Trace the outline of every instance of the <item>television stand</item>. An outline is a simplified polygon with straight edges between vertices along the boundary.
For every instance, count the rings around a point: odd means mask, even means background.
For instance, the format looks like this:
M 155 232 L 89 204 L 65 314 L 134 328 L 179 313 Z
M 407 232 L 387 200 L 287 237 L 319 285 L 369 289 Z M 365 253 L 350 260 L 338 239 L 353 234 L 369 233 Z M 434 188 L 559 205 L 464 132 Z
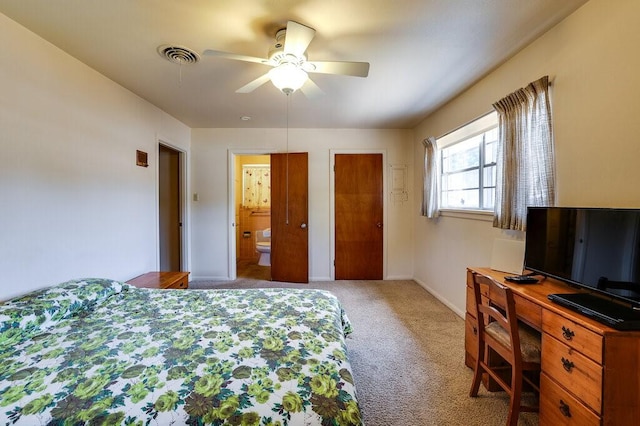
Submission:
M 521 285 L 504 281 L 507 274 L 484 267 L 470 267 L 467 271 L 467 308 L 465 318 L 465 365 L 474 368 L 478 353 L 477 313 L 474 307 L 473 274 L 479 273 L 511 289 L 513 293 L 518 319 L 542 333 L 540 390 L 539 397 L 539 425 L 640 425 L 640 399 L 636 390 L 640 389 L 640 375 L 637 370 L 640 362 L 640 331 L 618 330 L 579 312 L 552 302 L 548 297 L 552 294 L 579 293 L 562 282 L 551 277 L 532 285 Z M 485 287 L 482 294 L 498 306 L 503 306 L 504 301 L 493 297 Z M 616 312 L 621 312 L 625 308 L 616 306 Z M 493 384 L 487 380 L 488 389 Z
M 560 294 L 548 294 L 548 299 L 558 304 L 580 313 L 584 315 L 618 330 L 640 330 L 640 311 L 635 310 L 631 307 L 600 297 L 590 293 L 582 293 Z

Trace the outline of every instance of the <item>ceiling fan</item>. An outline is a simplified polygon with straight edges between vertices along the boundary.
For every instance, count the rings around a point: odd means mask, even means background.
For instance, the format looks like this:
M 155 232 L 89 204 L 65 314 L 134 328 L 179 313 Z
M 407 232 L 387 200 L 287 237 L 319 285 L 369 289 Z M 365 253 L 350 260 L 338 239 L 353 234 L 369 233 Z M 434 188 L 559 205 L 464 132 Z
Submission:
M 203 53 L 205 55 L 263 64 L 273 67 L 271 70 L 237 90 L 236 93 L 249 93 L 270 80 L 280 90 L 288 95 L 299 89 L 308 97 L 312 98 L 322 94 L 321 89 L 308 77 L 307 73 L 317 73 L 367 77 L 369 70 L 369 63 L 363 62 L 328 61 L 308 61 L 306 53 L 307 48 L 315 35 L 315 30 L 294 21 L 288 21 L 286 28 L 279 29 L 275 36 L 275 43 L 270 47 L 267 59 L 207 49 Z

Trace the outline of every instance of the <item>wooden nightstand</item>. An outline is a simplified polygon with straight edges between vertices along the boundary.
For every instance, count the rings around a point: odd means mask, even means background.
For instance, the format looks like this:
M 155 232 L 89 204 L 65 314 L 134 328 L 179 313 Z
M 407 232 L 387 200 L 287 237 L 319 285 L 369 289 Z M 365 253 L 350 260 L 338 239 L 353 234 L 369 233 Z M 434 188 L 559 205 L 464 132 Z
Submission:
M 188 278 L 189 272 L 148 272 L 126 282 L 140 288 L 165 289 L 188 289 Z

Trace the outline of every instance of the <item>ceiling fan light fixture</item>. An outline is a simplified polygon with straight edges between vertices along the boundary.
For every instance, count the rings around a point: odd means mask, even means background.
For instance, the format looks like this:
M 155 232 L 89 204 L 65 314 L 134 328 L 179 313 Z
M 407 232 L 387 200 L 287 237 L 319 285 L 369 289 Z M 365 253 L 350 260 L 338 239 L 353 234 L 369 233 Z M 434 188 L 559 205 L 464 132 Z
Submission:
M 270 70 L 268 74 L 274 86 L 284 93 L 288 95 L 294 92 L 302 87 L 308 78 L 307 74 L 302 68 L 290 63 L 284 63 Z

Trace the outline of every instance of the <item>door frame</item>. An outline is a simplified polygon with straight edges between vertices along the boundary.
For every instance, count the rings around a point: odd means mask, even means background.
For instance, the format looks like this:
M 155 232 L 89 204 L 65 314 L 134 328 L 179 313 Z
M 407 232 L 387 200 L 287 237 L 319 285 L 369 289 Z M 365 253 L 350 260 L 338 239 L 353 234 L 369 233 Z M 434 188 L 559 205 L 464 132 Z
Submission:
M 329 173 L 331 177 L 329 181 L 330 225 L 330 280 L 335 280 L 335 187 L 335 175 L 334 171 L 335 165 L 335 156 L 338 154 L 382 154 L 382 175 L 383 181 L 382 183 L 383 193 L 383 281 L 387 276 L 387 253 L 388 231 L 388 213 L 387 215 L 388 204 L 386 201 L 387 175 L 386 159 L 387 153 L 386 149 L 376 150 L 362 149 L 358 150 L 338 149 L 330 149 Z
M 180 210 L 181 218 L 180 239 L 181 243 L 180 254 L 180 267 L 181 271 L 190 271 L 190 264 L 189 249 L 190 245 L 188 228 L 189 226 L 189 212 L 187 172 L 188 162 L 188 152 L 184 149 L 162 138 L 158 138 L 156 142 L 156 200 L 155 204 L 156 220 L 156 269 L 159 270 L 160 266 L 160 211 L 159 207 L 160 191 L 160 187 L 159 183 L 160 179 L 159 150 L 160 144 L 178 152 L 179 156 L 179 165 L 180 169 L 179 173 L 180 195 Z
M 235 200 L 235 162 L 236 156 L 243 155 L 268 155 L 274 153 L 274 149 L 228 149 L 228 161 L 227 165 L 228 171 L 228 213 L 227 217 L 228 229 L 228 274 L 229 280 L 235 280 L 237 277 L 237 269 L 236 264 L 237 260 L 236 251 L 236 230 L 235 215 L 236 211 Z

